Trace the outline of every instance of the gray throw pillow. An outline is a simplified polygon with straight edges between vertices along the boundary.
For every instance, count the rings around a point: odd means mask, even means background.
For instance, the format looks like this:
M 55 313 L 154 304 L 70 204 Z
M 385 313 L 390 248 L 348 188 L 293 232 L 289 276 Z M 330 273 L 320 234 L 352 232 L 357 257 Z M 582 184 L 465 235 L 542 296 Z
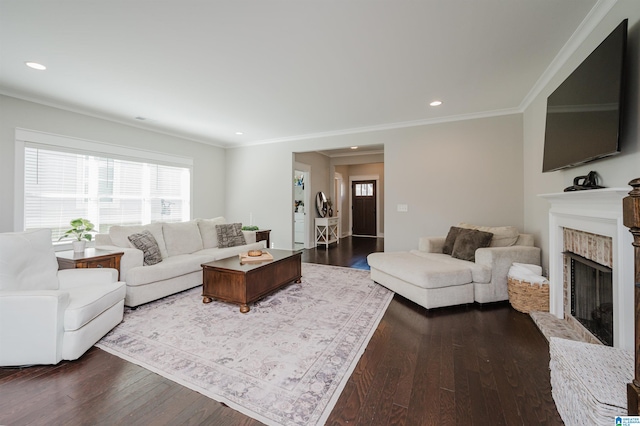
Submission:
M 442 251 L 445 254 L 451 255 L 455 241 L 459 233 L 462 228 L 458 227 L 452 226 L 449 231 L 444 243 Z
M 451 256 L 460 259 L 475 262 L 475 251 L 479 248 L 489 247 L 493 234 L 488 232 L 468 229 L 461 229 L 458 234 L 453 247 Z
M 143 251 L 144 261 L 144 265 L 148 266 L 156 264 L 162 261 L 162 258 L 158 244 L 155 238 L 147 229 L 142 232 L 130 235 L 127 238 L 135 248 Z
M 231 224 L 227 224 L 215 225 L 217 235 L 218 239 L 218 247 L 223 248 L 245 245 L 246 241 L 244 235 L 242 231 L 242 223 L 233 223 Z

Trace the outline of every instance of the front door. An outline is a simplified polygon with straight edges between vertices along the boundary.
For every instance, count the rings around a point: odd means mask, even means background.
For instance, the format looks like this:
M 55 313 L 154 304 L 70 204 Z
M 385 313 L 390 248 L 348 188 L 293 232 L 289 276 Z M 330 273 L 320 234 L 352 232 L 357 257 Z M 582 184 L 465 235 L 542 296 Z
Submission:
M 365 181 L 352 181 L 352 235 L 359 235 L 376 236 L 376 180 L 369 180 Z

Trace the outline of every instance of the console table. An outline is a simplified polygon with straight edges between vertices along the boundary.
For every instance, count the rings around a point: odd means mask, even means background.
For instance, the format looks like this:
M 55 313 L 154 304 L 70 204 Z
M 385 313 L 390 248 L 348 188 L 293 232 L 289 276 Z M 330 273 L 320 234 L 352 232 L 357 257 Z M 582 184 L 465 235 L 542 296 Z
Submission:
M 315 218 L 315 225 L 316 245 L 324 244 L 326 249 L 327 249 L 330 244 L 335 242 L 339 244 L 339 224 L 340 220 L 339 217 L 326 217 L 322 218 Z

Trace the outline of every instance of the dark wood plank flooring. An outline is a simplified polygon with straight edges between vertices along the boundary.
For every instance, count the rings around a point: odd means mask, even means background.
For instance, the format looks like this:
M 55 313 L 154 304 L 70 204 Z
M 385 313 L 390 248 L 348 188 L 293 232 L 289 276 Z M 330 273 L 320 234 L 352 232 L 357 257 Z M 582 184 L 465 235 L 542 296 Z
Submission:
M 505 304 L 480 307 L 472 305 L 428 311 L 396 295 L 342 393 L 326 424 L 333 425 L 513 425 L 562 424 L 551 395 L 548 364 L 549 360 L 548 344 L 529 317 L 514 310 Z M 37 366 L 22 368 L 0 368 L 0 425 L 257 425 L 262 424 L 225 406 L 147 370 L 94 347 L 78 360 L 51 366 Z M 328 249 L 304 250 L 303 261 L 367 269 L 366 253 L 382 250 L 382 239 L 345 238 Z

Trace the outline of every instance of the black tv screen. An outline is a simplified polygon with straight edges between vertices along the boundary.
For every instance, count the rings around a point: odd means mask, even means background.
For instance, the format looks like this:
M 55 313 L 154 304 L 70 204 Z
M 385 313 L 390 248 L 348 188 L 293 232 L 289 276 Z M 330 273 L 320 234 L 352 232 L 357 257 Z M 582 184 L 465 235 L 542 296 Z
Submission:
M 627 34 L 627 20 L 624 20 L 579 66 L 547 99 L 547 108 L 543 164 L 543 173 L 574 166 L 615 154 L 620 152 L 620 131 L 622 123 L 622 112 Z

